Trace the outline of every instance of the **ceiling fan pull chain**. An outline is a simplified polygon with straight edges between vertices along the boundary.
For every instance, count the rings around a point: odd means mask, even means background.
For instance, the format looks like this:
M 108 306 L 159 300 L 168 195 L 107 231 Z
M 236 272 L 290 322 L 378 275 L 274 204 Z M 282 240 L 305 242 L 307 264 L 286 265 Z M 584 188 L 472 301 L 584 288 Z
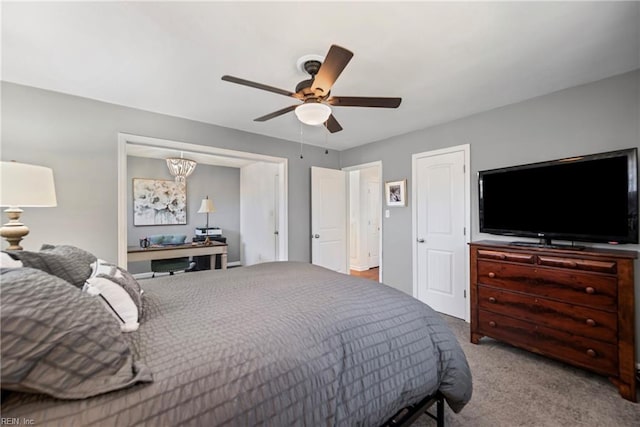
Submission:
M 325 125 L 325 155 L 329 154 L 328 153 L 328 137 L 329 131 L 327 127 Z
M 301 122 L 300 125 L 300 159 L 303 159 L 303 127 Z

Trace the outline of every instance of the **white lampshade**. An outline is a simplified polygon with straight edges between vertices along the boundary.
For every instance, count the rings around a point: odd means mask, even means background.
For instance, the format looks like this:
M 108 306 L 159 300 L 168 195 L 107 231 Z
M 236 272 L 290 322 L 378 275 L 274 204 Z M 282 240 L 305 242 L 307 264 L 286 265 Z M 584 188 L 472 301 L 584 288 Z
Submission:
M 206 198 L 202 200 L 201 205 L 198 211 L 198 213 L 211 213 L 215 212 L 215 208 L 212 200 Z
M 309 102 L 298 106 L 295 110 L 295 114 L 302 123 L 315 126 L 320 125 L 326 122 L 332 112 L 331 108 L 328 105 L 316 102 Z
M 0 206 L 9 206 L 5 211 L 9 221 L 0 228 L 0 236 L 6 239 L 9 245 L 5 250 L 21 250 L 20 242 L 29 232 L 29 228 L 18 220 L 23 212 L 22 207 L 52 207 L 57 205 L 53 175 L 51 168 L 14 162 L 1 162 L 0 164 Z
M 2 161 L 0 164 L 0 206 L 25 207 L 52 207 L 57 206 L 57 202 L 52 168 L 14 162 L 8 162 Z

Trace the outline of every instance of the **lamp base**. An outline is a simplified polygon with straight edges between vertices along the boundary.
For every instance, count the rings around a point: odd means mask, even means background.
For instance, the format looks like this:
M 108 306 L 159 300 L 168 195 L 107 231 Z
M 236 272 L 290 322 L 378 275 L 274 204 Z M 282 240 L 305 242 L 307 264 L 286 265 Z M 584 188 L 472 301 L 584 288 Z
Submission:
M 23 211 L 22 209 L 15 207 L 10 207 L 4 211 L 6 212 L 9 222 L 3 225 L 0 229 L 0 236 L 6 240 L 10 244 L 5 250 L 22 250 L 23 248 L 19 244 L 23 237 L 29 233 L 29 228 L 20 222 L 19 219 Z
M 205 239 L 203 244 L 206 246 L 208 246 L 212 245 L 212 243 L 208 235 L 207 235 Z

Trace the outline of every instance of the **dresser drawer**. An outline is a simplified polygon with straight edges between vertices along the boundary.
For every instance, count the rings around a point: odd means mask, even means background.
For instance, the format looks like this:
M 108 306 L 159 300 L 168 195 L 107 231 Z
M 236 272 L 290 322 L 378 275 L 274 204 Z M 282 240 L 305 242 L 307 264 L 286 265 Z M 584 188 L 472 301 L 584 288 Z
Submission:
M 536 296 L 505 291 L 485 286 L 478 286 L 478 299 L 479 307 L 489 311 L 510 316 L 585 337 L 613 343 L 617 344 L 617 314 L 613 313 L 556 301 Z
M 478 260 L 477 275 L 478 283 L 539 296 L 547 297 L 574 304 L 584 305 L 613 312 L 617 310 L 617 281 L 615 277 L 584 272 L 553 269 L 548 268 L 491 261 Z
M 480 309 L 479 314 L 478 327 L 481 334 L 510 343 L 516 346 L 542 355 L 549 356 L 608 375 L 618 375 L 617 364 L 617 346 L 575 335 L 562 331 L 554 329 Z
M 604 261 L 558 257 L 550 256 L 538 256 L 538 264 L 548 266 L 572 269 L 605 273 L 615 274 L 617 269 L 617 263 L 614 261 Z
M 535 263 L 535 256 L 531 254 L 513 253 L 515 252 L 489 250 L 479 249 L 477 253 L 478 258 L 481 259 L 499 260 L 506 261 L 522 263 L 531 264 Z

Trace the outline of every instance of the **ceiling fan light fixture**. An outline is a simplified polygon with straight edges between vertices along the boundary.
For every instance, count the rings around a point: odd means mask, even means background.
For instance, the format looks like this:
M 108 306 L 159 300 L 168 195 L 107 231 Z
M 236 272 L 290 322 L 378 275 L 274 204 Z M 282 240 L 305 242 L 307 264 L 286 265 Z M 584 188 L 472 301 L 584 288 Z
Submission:
M 332 113 L 331 109 L 328 105 L 316 102 L 309 102 L 299 106 L 295 109 L 295 113 L 298 119 L 303 123 L 308 125 L 317 126 L 326 122 Z

